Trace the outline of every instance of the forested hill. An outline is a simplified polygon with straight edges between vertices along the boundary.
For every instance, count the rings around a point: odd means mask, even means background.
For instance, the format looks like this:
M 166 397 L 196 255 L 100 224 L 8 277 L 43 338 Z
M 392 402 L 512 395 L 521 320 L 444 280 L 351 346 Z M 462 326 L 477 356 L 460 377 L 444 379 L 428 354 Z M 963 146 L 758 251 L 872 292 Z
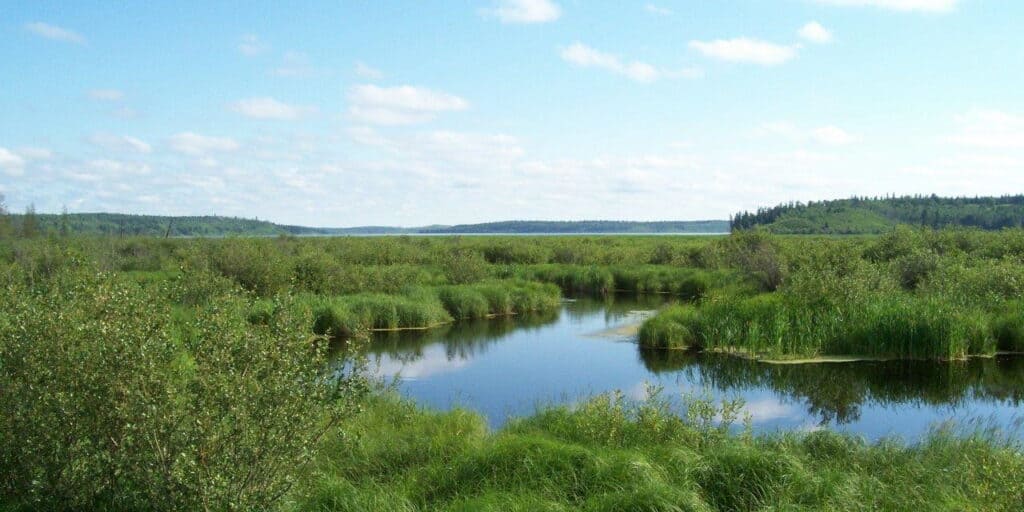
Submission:
M 760 226 L 776 233 L 787 234 L 870 234 L 884 232 L 899 224 L 938 228 L 950 226 L 971 227 L 990 230 L 1024 226 L 1024 195 L 993 197 L 967 197 L 945 198 L 932 195 L 879 198 L 858 198 L 801 203 L 790 203 L 735 215 L 731 220 L 732 229 L 748 229 Z
M 592 233 L 645 234 L 672 233 L 725 233 L 729 231 L 729 221 L 717 220 L 705 220 L 703 221 L 668 221 L 646 222 L 616 221 L 510 221 L 424 228 L 417 231 L 421 233 L 456 233 L 541 234 L 577 233 L 582 234 Z
M 75 234 L 120 236 L 164 236 L 179 237 L 183 236 L 214 237 L 236 235 L 259 236 L 272 236 L 289 232 L 287 227 L 262 220 L 214 216 L 204 216 L 176 217 L 120 214 L 114 213 L 78 213 L 65 215 L 57 214 L 33 214 L 40 233 L 60 233 L 65 231 Z M 26 215 L 12 215 L 12 223 L 17 230 L 25 223 Z
M 417 234 L 468 234 L 591 233 L 723 233 L 729 230 L 729 221 L 655 222 L 597 221 L 563 222 L 535 221 L 518 221 L 450 226 L 438 225 L 408 228 L 383 226 L 368 226 L 345 228 L 324 228 L 282 225 L 263 220 L 215 216 L 175 217 L 106 213 L 43 214 L 10 215 L 10 225 L 18 232 L 22 232 L 27 220 L 33 234 L 62 233 L 115 236 L 221 237 L 225 236 L 330 235 Z

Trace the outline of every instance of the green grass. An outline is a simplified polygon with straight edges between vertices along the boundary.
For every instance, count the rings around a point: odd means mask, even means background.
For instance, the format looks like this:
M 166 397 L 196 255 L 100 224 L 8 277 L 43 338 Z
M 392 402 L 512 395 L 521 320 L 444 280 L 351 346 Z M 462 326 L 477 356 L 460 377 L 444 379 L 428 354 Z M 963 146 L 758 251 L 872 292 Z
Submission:
M 926 359 L 961 359 L 971 355 L 993 355 L 997 349 L 997 342 L 1011 346 L 1016 338 L 1014 316 L 1007 316 L 998 334 L 988 314 L 973 310 L 962 310 L 940 299 L 899 293 L 894 295 L 876 295 L 826 306 L 798 301 L 780 294 L 764 294 L 748 298 L 728 297 L 704 303 L 695 309 L 670 308 L 647 320 L 641 328 L 640 343 L 649 348 L 676 348 L 687 346 L 710 350 L 739 351 L 763 357 L 811 357 L 827 355 L 850 355 L 895 358 Z
M 701 403 L 690 406 L 703 412 L 686 419 L 674 414 L 663 399 L 632 403 L 614 395 L 603 395 L 575 407 L 544 408 L 532 416 L 515 420 L 499 431 L 488 432 L 481 417 L 463 410 L 440 412 L 424 410 L 395 398 L 376 396 L 363 413 L 341 428 L 346 434 L 329 437 L 316 465 L 315 476 L 297 490 L 295 510 L 586 510 L 590 511 L 879 510 L 963 510 L 1010 511 L 1024 508 L 1024 459 L 1019 446 L 985 434 L 957 436 L 938 431 L 913 446 L 886 439 L 874 445 L 852 436 L 826 431 L 755 436 L 746 432 L 732 433 L 715 422 L 724 411 Z
M 625 292 L 641 294 L 671 294 L 687 300 L 700 300 L 714 287 L 724 286 L 732 278 L 727 272 L 713 272 L 695 268 L 645 264 L 637 265 L 589 266 L 558 264 L 525 266 L 519 269 L 517 275 L 525 279 L 554 283 L 568 293 L 580 293 L 598 295 L 605 295 L 617 292 Z
M 653 317 L 643 323 L 638 334 L 640 346 L 644 348 L 667 349 L 687 349 L 699 345 L 694 328 L 696 312 L 694 307 L 685 305 L 675 305 L 662 310 Z
M 346 338 L 365 331 L 376 330 L 426 329 L 456 320 L 470 320 L 524 313 L 554 311 L 559 307 L 561 296 L 556 286 L 515 280 L 508 280 L 429 288 L 411 288 L 398 295 L 372 294 L 361 294 L 333 297 L 305 295 L 301 303 L 313 313 L 313 333 Z M 255 308 L 250 321 L 259 323 L 259 313 Z

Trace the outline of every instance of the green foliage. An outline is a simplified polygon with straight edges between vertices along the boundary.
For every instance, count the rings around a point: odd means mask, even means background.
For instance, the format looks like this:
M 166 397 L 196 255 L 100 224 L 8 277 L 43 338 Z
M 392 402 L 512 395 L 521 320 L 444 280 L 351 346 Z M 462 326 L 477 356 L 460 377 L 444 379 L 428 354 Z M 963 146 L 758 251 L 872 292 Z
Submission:
M 452 250 L 442 262 L 443 272 L 449 283 L 456 284 L 465 284 L 479 281 L 483 279 L 487 276 L 487 262 L 479 252 L 471 249 L 457 248 Z
M 363 389 L 360 379 L 339 375 L 337 380 L 324 378 L 325 344 L 304 333 L 301 320 L 287 316 L 288 303 L 274 304 L 272 317 L 265 326 L 253 327 L 246 320 L 247 301 L 236 295 L 225 295 L 196 310 L 190 320 L 176 321 L 158 291 L 85 269 L 55 276 L 45 291 L 7 285 L 0 311 L 0 408 L 0 495 L 6 503 L 34 509 L 59 510 L 250 510 L 272 508 L 288 493 L 315 452 L 320 436 L 353 410 Z
M 258 240 L 232 239 L 211 247 L 210 262 L 215 270 L 232 279 L 242 287 L 261 296 L 270 296 L 281 291 L 287 287 L 291 277 L 288 266 L 284 262 L 279 253 L 271 246 Z

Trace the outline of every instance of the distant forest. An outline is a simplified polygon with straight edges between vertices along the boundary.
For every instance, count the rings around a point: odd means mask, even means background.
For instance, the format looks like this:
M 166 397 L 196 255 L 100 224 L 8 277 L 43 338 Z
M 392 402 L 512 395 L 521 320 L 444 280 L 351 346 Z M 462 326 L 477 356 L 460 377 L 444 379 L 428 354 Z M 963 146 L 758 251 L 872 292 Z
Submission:
M 946 198 L 932 195 L 877 198 L 857 197 L 839 200 L 815 201 L 806 203 L 794 202 L 737 214 L 730 219 L 732 231 L 761 227 L 778 234 L 873 234 L 887 231 L 900 224 L 937 228 L 957 226 L 994 230 L 1024 226 L 1024 195 L 993 197 L 962 197 Z
M 565 222 L 533 221 L 517 221 L 449 226 L 431 226 L 408 228 L 381 226 L 369 226 L 346 228 L 320 228 L 277 224 L 263 220 L 216 216 L 175 217 L 105 213 L 41 214 L 31 209 L 25 213 L 4 215 L 0 206 L 0 236 L 6 230 L 24 236 L 33 236 L 51 234 L 70 234 L 112 236 L 198 237 L 298 235 L 302 236 L 325 236 L 389 234 L 511 234 L 566 233 L 596 234 L 605 233 L 724 233 L 729 231 L 729 221 L 657 222 L 593 221 Z

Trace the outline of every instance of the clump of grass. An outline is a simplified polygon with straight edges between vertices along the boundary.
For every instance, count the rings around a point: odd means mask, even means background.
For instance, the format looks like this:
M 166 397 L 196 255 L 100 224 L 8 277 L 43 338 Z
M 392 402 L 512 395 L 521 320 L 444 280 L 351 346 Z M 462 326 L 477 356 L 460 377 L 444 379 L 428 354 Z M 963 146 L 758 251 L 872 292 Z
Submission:
M 307 295 L 304 302 L 312 310 L 314 321 L 313 331 L 317 334 L 329 334 L 335 337 L 346 338 L 360 331 L 375 330 L 421 329 L 432 327 L 455 320 L 468 320 L 523 313 L 553 311 L 559 306 L 561 296 L 556 286 L 513 280 L 435 287 L 409 288 L 399 295 L 371 294 L 359 294 L 327 298 Z
M 574 265 L 568 264 L 546 264 L 523 267 L 518 273 L 518 277 L 526 280 L 539 281 L 555 284 L 567 293 L 606 294 L 614 292 L 615 288 L 615 277 L 607 267 Z
M 641 326 L 638 339 L 641 347 L 645 348 L 668 349 L 687 349 L 699 347 L 696 309 L 692 306 L 684 305 L 675 305 L 664 309 L 654 316 L 646 320 Z
M 314 321 L 313 330 L 316 334 L 326 334 L 340 338 L 347 338 L 360 331 L 426 328 L 448 322 L 452 319 L 435 294 L 418 291 L 410 295 L 397 295 L 363 294 L 330 298 L 314 298 L 312 308 Z
M 489 314 L 490 308 L 487 298 L 476 287 L 464 286 L 447 286 L 439 289 L 439 297 L 446 310 L 455 318 L 461 320 L 483 318 Z
M 684 417 L 655 393 L 655 398 L 640 402 L 627 401 L 622 394 L 600 395 L 575 406 L 546 407 L 529 417 L 514 420 L 497 432 L 488 433 L 480 417 L 462 410 L 442 413 L 423 410 L 393 397 L 374 397 L 364 413 L 342 426 L 337 435 L 329 436 L 316 466 L 320 479 L 305 485 L 297 500 L 297 509 L 381 507 L 397 510 L 634 510 L 697 511 L 768 510 L 1021 510 L 1024 505 L 1024 458 L 1019 445 L 990 434 L 955 436 L 938 430 L 913 446 L 889 439 L 872 444 L 851 435 L 827 431 L 761 435 L 734 431 L 728 426 L 743 404 L 718 405 L 698 398 L 686 400 L 689 413 Z
M 1024 352 L 1024 303 L 1017 301 L 1005 305 L 1003 312 L 999 313 L 993 321 L 992 326 L 993 333 L 999 350 L 1011 352 Z
M 745 297 L 725 296 L 703 303 L 697 308 L 669 308 L 650 319 L 641 328 L 640 343 L 647 348 L 676 348 L 684 345 L 716 350 L 739 351 L 765 357 L 813 357 L 823 355 L 845 355 L 921 359 L 961 359 L 973 354 L 986 355 L 994 353 L 997 346 L 996 335 L 987 315 L 979 311 L 957 308 L 940 299 L 900 293 L 895 295 L 875 294 L 849 300 L 807 302 L 785 294 L 776 293 Z M 1003 326 L 1004 339 L 1012 339 L 1012 329 Z

